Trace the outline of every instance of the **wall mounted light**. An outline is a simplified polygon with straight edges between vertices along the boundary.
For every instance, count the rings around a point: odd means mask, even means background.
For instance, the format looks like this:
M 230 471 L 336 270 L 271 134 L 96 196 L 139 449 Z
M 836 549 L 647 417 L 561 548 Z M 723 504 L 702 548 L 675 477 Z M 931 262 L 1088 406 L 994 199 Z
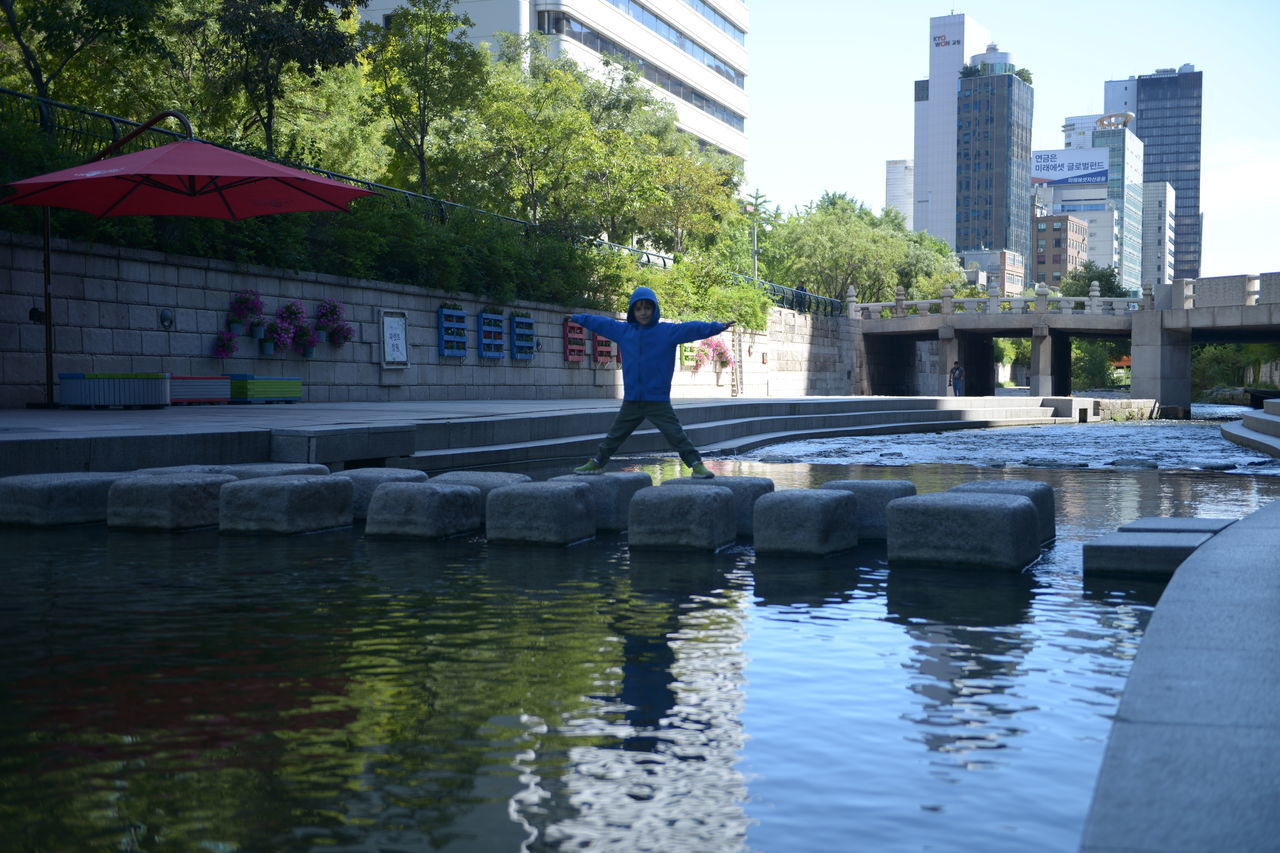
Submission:
M 168 330 L 172 328 L 174 324 L 174 312 L 170 309 L 166 308 L 161 310 L 159 316 L 159 324 L 163 329 Z

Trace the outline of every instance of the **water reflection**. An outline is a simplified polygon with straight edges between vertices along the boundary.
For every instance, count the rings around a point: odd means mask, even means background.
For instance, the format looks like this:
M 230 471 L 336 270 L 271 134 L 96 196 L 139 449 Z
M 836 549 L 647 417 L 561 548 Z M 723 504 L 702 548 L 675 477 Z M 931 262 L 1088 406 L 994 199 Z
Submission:
M 1021 627 L 1027 620 L 1034 582 L 1029 572 L 974 572 L 938 569 L 895 569 L 890 572 L 886 592 L 888 621 L 904 626 L 913 643 L 910 667 L 919 675 L 910 680 L 910 689 L 922 699 L 920 712 L 908 717 L 920 727 L 922 741 L 930 751 L 946 753 L 961 767 L 989 760 L 975 751 L 1003 749 L 1025 730 L 1015 722 L 1019 712 L 1028 709 L 1025 701 L 1008 695 L 1017 686 L 1021 665 L 1034 644 Z
M 1081 588 L 1080 543 L 1135 517 L 1160 514 L 1243 515 L 1280 493 L 1280 480 L 1233 475 L 930 466 L 874 467 L 719 461 L 721 472 L 773 477 L 781 489 L 870 475 L 910 479 L 924 492 L 980 477 L 1031 477 L 1052 483 L 1059 498 L 1059 539 L 1031 573 L 995 576 L 887 569 L 882 545 L 824 559 L 757 558 L 743 545 L 723 554 L 630 553 L 622 536 L 570 549 L 491 547 L 478 538 L 431 543 L 363 540 L 357 529 L 293 538 L 128 533 L 97 526 L 55 531 L 0 530 L 0 826 L 12 849 L 236 850 L 391 849 L 481 850 L 650 849 L 669 851 L 846 849 L 851 836 L 878 850 L 953 846 L 957 837 L 980 849 L 1074 849 L 1106 730 L 1152 600 L 1131 584 Z M 658 477 L 680 473 L 674 462 L 652 469 Z

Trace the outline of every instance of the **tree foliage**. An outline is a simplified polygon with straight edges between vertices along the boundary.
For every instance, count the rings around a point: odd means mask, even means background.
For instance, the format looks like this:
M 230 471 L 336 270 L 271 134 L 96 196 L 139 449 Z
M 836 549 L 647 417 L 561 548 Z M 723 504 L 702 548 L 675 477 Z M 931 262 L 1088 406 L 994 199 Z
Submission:
M 428 167 L 439 128 L 474 105 L 485 87 L 489 62 L 485 51 L 467 41 L 466 27 L 473 25 L 470 17 L 454 12 L 448 0 L 413 0 L 390 15 L 386 27 L 369 24 L 362 29 L 372 90 L 368 102 L 385 115 L 389 123 L 388 136 L 397 153 L 416 166 L 416 190 L 428 194 Z
M 1091 261 L 1086 261 L 1082 266 L 1064 275 L 1060 290 L 1063 296 L 1084 297 L 1089 296 L 1091 283 L 1097 281 L 1100 287 L 1100 296 L 1116 298 L 1127 296 L 1127 292 L 1119 284 L 1117 271 L 1114 266 L 1101 267 Z

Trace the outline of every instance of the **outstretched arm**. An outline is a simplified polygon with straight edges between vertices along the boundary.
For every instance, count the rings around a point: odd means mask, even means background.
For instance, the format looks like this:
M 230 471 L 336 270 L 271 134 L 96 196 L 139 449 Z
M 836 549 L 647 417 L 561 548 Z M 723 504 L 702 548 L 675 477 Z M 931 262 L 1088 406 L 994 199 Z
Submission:
M 618 320 L 597 315 L 581 313 L 569 315 L 569 319 L 585 328 L 612 340 L 617 340 L 616 336 L 626 327 L 626 323 Z
M 715 336 L 733 327 L 736 323 L 732 321 L 726 323 L 714 322 L 690 321 L 676 325 L 674 340 L 678 343 L 687 343 Z

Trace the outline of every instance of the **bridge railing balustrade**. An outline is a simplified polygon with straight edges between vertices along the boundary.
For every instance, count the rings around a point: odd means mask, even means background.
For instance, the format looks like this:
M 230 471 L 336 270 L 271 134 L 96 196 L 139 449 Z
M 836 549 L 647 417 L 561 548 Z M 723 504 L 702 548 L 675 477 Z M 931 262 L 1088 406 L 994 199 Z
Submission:
M 910 300 L 901 299 L 889 302 L 854 303 L 855 315 L 865 319 L 893 319 L 925 315 L 954 314 L 1020 314 L 1037 313 L 1060 314 L 1125 314 L 1140 310 L 1140 300 L 1132 297 L 1065 297 L 1056 296 L 1023 297 L 1019 296 Z

